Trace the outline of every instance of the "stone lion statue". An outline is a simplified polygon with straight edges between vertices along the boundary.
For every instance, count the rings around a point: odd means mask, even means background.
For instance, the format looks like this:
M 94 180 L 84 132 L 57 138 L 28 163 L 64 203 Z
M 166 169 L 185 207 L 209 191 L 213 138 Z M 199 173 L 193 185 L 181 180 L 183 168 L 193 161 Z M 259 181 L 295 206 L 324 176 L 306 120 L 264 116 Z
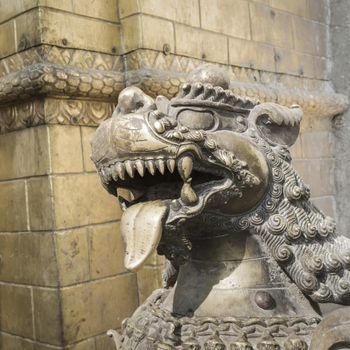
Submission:
M 350 311 L 345 306 L 328 315 L 322 311 L 322 303 L 350 304 L 350 240 L 336 233 L 335 220 L 325 215 L 310 202 L 310 189 L 292 167 L 289 148 L 297 139 L 303 111 L 296 105 L 289 108 L 273 103 L 261 103 L 234 95 L 229 88 L 229 81 L 224 72 L 214 66 L 206 65 L 192 72 L 176 97 L 170 100 L 162 96 L 152 99 L 136 87 L 128 87 L 121 92 L 118 105 L 112 117 L 100 125 L 92 141 L 92 158 L 106 190 L 119 198 L 122 209 L 121 230 L 126 245 L 125 266 L 132 271 L 138 270 L 155 250 L 166 258 L 163 289 L 157 290 L 136 311 L 132 317 L 124 321 L 121 335 L 112 331 L 118 349 L 180 349 L 281 350 L 332 349 L 350 344 Z

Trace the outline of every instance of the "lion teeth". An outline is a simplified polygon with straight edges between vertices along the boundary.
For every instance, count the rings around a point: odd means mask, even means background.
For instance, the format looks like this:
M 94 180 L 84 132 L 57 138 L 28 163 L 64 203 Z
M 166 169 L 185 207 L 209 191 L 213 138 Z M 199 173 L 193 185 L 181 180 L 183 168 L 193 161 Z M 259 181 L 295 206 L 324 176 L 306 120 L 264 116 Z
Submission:
M 189 156 L 185 156 L 178 161 L 178 171 L 180 175 L 184 182 L 186 182 L 189 178 L 192 172 L 193 168 L 193 161 L 191 157 Z
M 166 163 L 167 165 L 167 167 L 171 174 L 172 172 L 173 174 L 175 167 L 175 163 L 176 163 L 174 159 L 168 159 Z
M 123 180 L 125 179 L 125 169 L 122 163 L 118 162 L 115 167 L 117 173 L 119 178 Z
M 109 183 L 108 182 L 110 178 L 108 174 L 108 173 L 107 169 L 109 168 L 103 168 L 100 170 L 100 174 L 102 178 L 105 183 Z
M 144 162 L 141 160 L 136 160 L 135 165 L 138 172 L 141 177 L 145 176 L 144 175 L 145 168 L 144 167 Z
M 111 171 L 112 177 L 114 181 L 117 181 L 119 176 L 118 175 L 117 168 L 117 164 L 116 164 L 111 167 Z
M 101 176 L 104 182 L 107 183 L 112 179 L 117 182 L 119 180 L 125 180 L 127 176 L 134 178 L 136 174 L 143 178 L 147 170 L 151 175 L 156 175 L 157 169 L 163 176 L 168 168 L 170 173 L 173 173 L 175 169 L 176 163 L 175 159 L 150 159 L 146 160 L 138 159 L 133 160 L 118 161 L 114 164 L 104 167 L 99 170 Z M 188 178 L 190 174 L 192 166 L 191 165 L 192 160 L 188 156 L 189 160 L 184 158 L 181 162 L 183 169 L 180 173 L 183 178 L 187 177 Z
M 123 164 L 125 164 L 125 168 L 127 173 L 128 173 L 129 177 L 133 178 L 134 176 L 135 170 L 133 162 L 132 162 L 128 160 Z
M 184 183 L 181 190 L 181 198 L 182 202 L 186 205 L 192 205 L 198 202 L 198 197 L 197 195 L 191 186 L 191 179 L 189 179 L 189 181 Z
M 155 169 L 155 165 L 152 160 L 147 160 L 146 163 L 146 167 L 148 171 L 149 171 L 151 175 L 154 175 L 156 170 Z
M 121 188 L 117 188 L 117 196 L 122 198 L 128 201 L 129 201 L 133 200 L 131 191 L 127 189 Z
M 106 168 L 106 172 L 105 172 L 108 179 L 111 179 L 112 178 L 113 170 L 110 168 Z
M 158 159 L 157 161 L 156 159 L 156 166 L 159 171 L 162 175 L 164 175 L 165 169 L 165 165 L 163 160 L 162 159 Z

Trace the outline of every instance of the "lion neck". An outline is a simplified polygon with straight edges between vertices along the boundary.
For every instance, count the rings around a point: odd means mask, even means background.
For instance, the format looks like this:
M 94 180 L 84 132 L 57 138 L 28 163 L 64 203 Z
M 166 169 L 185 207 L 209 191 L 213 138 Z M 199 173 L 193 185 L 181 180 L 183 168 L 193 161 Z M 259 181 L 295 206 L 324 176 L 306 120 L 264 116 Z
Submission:
M 181 266 L 176 284 L 163 303 L 163 308 L 175 314 L 202 317 L 286 317 L 304 316 L 313 317 L 317 316 L 311 305 L 294 284 L 290 283 L 288 278 L 277 264 L 266 254 L 258 236 L 245 231 L 208 239 L 194 241 L 190 258 L 185 264 Z

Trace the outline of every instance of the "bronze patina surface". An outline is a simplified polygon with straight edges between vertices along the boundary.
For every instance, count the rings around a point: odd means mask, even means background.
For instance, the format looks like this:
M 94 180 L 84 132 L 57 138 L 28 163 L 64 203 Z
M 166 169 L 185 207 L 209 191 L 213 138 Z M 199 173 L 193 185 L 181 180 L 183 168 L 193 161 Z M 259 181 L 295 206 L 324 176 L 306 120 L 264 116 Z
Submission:
M 99 127 L 92 142 L 93 157 L 104 187 L 112 194 L 118 196 L 124 212 L 121 227 L 126 247 L 125 266 L 135 272 L 155 250 L 167 258 L 164 273 L 164 289 L 155 291 L 123 325 L 122 334 L 112 332 L 118 349 L 184 349 L 279 350 L 329 349 L 335 346 L 349 346 L 350 310 L 345 307 L 338 318 L 336 314 L 326 315 L 322 310 L 322 303 L 334 303 L 350 305 L 350 240 L 336 233 L 334 220 L 326 216 L 310 202 L 310 190 L 292 167 L 288 148 L 297 140 L 303 111 L 296 105 L 289 108 L 272 103 L 262 103 L 235 95 L 229 89 L 229 81 L 223 72 L 213 66 L 207 65 L 192 72 L 176 97 L 170 100 L 160 95 L 154 100 L 135 87 L 126 88 L 120 93 L 118 105 L 112 117 Z M 329 330 L 330 336 L 321 341 Z

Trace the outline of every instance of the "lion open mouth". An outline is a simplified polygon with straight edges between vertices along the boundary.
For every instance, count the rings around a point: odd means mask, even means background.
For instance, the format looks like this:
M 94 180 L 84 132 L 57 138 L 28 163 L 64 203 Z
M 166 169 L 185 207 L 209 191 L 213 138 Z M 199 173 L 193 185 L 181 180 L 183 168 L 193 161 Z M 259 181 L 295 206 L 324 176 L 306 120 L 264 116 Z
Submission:
M 127 269 L 134 271 L 138 269 L 157 247 L 162 235 L 163 229 L 166 222 L 175 216 L 189 217 L 198 214 L 205 206 L 204 204 L 212 194 L 228 186 L 231 182 L 228 171 L 224 168 L 211 163 L 205 164 L 191 154 L 185 153 L 176 158 L 160 159 L 131 159 L 113 162 L 100 168 L 100 174 L 103 182 L 110 193 L 118 196 L 123 212 L 121 223 L 121 230 L 126 246 L 125 265 Z
M 216 185 L 224 180 L 227 176 L 226 171 L 222 168 L 218 166 L 204 167 L 191 155 L 186 154 L 177 158 L 163 159 L 150 159 L 144 160 L 138 159 L 134 160 L 116 161 L 112 164 L 101 168 L 100 173 L 104 183 L 110 193 L 117 195 L 123 210 L 124 210 L 137 203 L 158 200 L 171 200 L 173 204 L 192 206 L 196 204 L 199 198 L 205 190 Z

